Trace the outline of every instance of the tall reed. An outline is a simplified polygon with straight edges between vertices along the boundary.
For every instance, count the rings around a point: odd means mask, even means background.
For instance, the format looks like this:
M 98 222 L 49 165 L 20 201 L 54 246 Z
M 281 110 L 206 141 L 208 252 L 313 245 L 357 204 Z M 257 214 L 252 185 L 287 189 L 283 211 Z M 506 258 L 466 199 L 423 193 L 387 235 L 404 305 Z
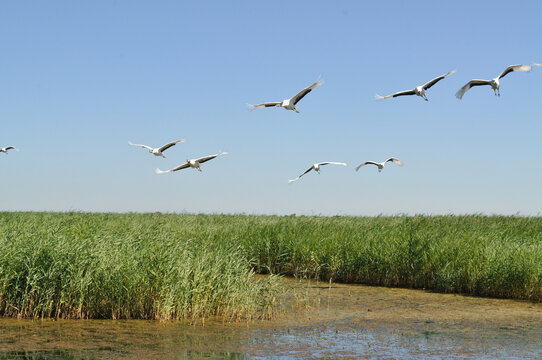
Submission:
M 230 320 L 270 315 L 276 307 L 281 293 L 276 276 L 255 279 L 254 273 L 289 275 L 342 282 L 429 289 L 475 295 L 542 301 L 542 217 L 468 216 L 318 217 L 222 215 L 40 213 L 0 213 L 0 315 L 34 317 L 103 318 L 185 318 L 193 320 L 219 314 Z
M 453 292 L 473 295 L 542 301 L 542 218 L 533 218 L 494 216 L 397 216 L 367 218 L 345 217 L 278 217 L 245 219 L 252 224 L 239 232 L 239 240 L 246 249 L 248 257 L 256 258 L 256 271 L 311 277 L 342 282 L 430 289 L 442 292 Z
M 242 247 L 238 244 L 226 241 L 215 242 L 205 237 L 193 238 L 180 235 L 175 229 L 178 217 L 150 215 L 129 215 L 62 213 L 0 213 L 0 314 L 6 316 L 32 317 L 91 318 L 189 319 L 194 321 L 218 314 L 229 321 L 270 315 L 275 306 L 278 283 L 276 277 L 256 279 Z

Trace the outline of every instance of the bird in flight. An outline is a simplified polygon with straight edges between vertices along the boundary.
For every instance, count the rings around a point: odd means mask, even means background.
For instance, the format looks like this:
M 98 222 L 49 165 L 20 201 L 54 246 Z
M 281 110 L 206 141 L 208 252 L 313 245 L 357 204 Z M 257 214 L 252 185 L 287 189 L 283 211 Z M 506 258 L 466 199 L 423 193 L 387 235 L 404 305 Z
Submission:
M 293 110 L 298 113 L 299 113 L 298 107 L 296 105 L 300 100 L 315 88 L 323 84 L 323 81 L 319 79 L 319 80 L 308 87 L 302 90 L 297 94 L 291 98 L 284 100 L 281 102 L 271 102 L 254 105 L 248 104 L 251 109 L 259 108 L 264 107 L 282 107 L 288 110 Z
M 392 162 L 400 166 L 404 166 L 403 162 L 396 158 L 392 157 L 389 158 L 383 162 L 380 163 L 371 161 L 367 161 L 359 165 L 354 169 L 357 171 L 361 168 L 361 167 L 369 164 L 374 165 L 378 167 L 378 171 L 381 172 L 387 162 Z
M 14 149 L 14 150 L 18 151 L 20 150 L 12 146 L 8 146 L 3 148 L 2 149 L 1 147 L 0 152 L 7 154 L 8 154 L 8 150 Z
M 308 169 L 301 174 L 296 178 L 291 180 L 288 180 L 288 183 L 290 183 L 294 182 L 298 180 L 304 175 L 312 170 L 316 171 L 316 172 L 320 173 L 320 167 L 326 165 L 331 164 L 336 165 L 340 165 L 347 166 L 347 164 L 342 162 L 319 162 L 321 163 L 316 163 L 314 164 Z
M 435 78 L 423 85 L 418 86 L 413 89 L 399 92 L 390 95 L 384 96 L 376 95 L 375 98 L 379 100 L 382 100 L 394 97 L 402 96 L 407 95 L 416 95 L 422 97 L 425 101 L 429 101 L 426 95 L 426 91 L 438 82 L 448 76 L 456 72 L 456 70 L 453 70 L 445 74 Z
M 455 95 L 460 100 L 464 95 L 471 87 L 485 85 L 490 85 L 494 92 L 496 96 L 500 96 L 500 82 L 499 80 L 508 74 L 515 71 L 524 72 L 528 72 L 531 70 L 531 66 L 527 65 L 511 65 L 506 68 L 499 76 L 495 78 L 490 80 L 486 80 L 474 79 L 470 81 L 457 91 Z
M 229 154 L 226 152 L 219 152 L 219 153 L 212 155 L 206 156 L 199 158 L 190 160 L 186 160 L 186 162 L 174 168 L 164 171 L 161 170 L 157 168 L 155 172 L 158 174 L 168 173 L 173 172 L 190 167 L 196 169 L 201 172 L 201 164 L 202 164 L 219 156 L 222 155 Z
M 164 151 L 175 145 L 179 143 L 182 143 L 186 140 L 183 139 L 175 141 L 166 144 L 158 148 L 153 148 L 149 146 L 140 144 L 134 144 L 129 141 L 129 145 L 134 146 L 136 146 L 148 149 L 149 153 L 150 153 L 156 156 L 161 156 L 165 159 L 165 155 L 163 154 L 163 150 Z

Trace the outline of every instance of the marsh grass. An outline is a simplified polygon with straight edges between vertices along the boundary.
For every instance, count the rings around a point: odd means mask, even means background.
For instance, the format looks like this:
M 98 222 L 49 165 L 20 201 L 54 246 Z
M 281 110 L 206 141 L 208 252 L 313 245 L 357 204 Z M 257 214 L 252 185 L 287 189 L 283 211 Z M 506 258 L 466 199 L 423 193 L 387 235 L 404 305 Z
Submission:
M 275 304 L 278 283 L 276 277 L 256 279 L 242 247 L 234 242 L 225 241 L 217 242 L 204 236 L 196 239 L 182 235 L 174 230 L 178 218 L 149 215 L 121 215 L 68 213 L 64 214 L 30 213 L 2 214 L 0 216 L 0 314 L 4 316 L 74 318 L 92 318 L 187 319 L 195 321 L 218 315 L 229 321 L 271 316 Z
M 442 292 L 453 292 L 473 295 L 542 301 L 542 218 L 536 218 L 468 216 L 416 217 L 395 217 L 358 218 L 346 217 L 324 218 L 274 218 L 265 236 L 247 233 L 245 244 L 251 257 L 258 258 L 257 270 L 264 271 L 271 268 L 276 273 L 330 280 L 341 282 L 429 289 Z M 269 229 L 277 229 L 274 233 Z M 275 252 L 270 253 L 271 247 Z
M 254 273 L 288 275 L 325 281 L 417 288 L 474 295 L 542 301 L 542 218 L 487 216 L 306 217 L 282 216 L 136 214 L 38 213 L 0 213 L 0 315 L 30 317 L 95 318 L 188 319 L 194 321 L 218 314 L 228 320 L 273 316 L 283 292 L 276 276 L 255 279 Z

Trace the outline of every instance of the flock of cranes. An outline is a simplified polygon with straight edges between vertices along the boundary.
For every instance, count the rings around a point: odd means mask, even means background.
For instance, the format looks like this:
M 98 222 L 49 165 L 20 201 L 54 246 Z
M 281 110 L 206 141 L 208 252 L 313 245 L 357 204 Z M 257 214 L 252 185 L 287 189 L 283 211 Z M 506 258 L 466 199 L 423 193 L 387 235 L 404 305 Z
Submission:
M 248 104 L 250 109 L 266 107 L 282 107 L 287 110 L 292 110 L 298 113 L 297 103 L 315 88 L 323 84 L 323 80 L 319 79 L 316 82 L 302 90 L 294 96 L 281 102 L 271 102 L 254 105 Z M 155 170 L 156 174 L 161 174 L 175 172 L 183 169 L 192 168 L 202 172 L 200 165 L 219 156 L 227 154 L 227 152 L 219 152 L 219 153 L 195 159 L 188 160 L 184 163 L 174 168 L 167 170 L 161 170 L 158 168 Z M 184 142 L 184 139 L 168 143 L 158 148 L 154 148 L 150 146 L 128 142 L 129 145 L 141 147 L 147 149 L 151 154 L 165 158 L 164 151 L 179 143 Z M 312 170 L 320 174 L 320 167 L 328 164 L 347 166 L 345 162 L 322 162 L 314 164 L 308 169 L 294 179 L 288 181 L 288 183 L 293 183 Z M 390 158 L 381 163 L 371 161 L 367 161 L 359 165 L 356 169 L 356 172 L 362 166 L 369 164 L 376 165 L 379 172 L 383 169 L 385 162 L 392 161 L 400 166 L 404 165 L 401 161 L 395 158 Z M 424 85 L 413 90 L 417 94 L 425 97 L 425 90 L 427 89 L 443 78 L 453 73 L 453 71 L 435 79 Z M 400 96 L 396 94 L 391 96 Z
M 218 157 L 229 153 L 225 152 L 219 152 L 215 154 L 202 157 L 196 159 L 186 160 L 186 162 L 174 168 L 167 170 L 161 170 L 158 168 L 155 170 L 156 174 L 161 174 L 174 172 L 191 167 L 201 172 L 201 164 Z M 158 148 L 153 148 L 153 147 L 141 144 L 134 144 L 129 141 L 128 144 L 132 146 L 136 146 L 144 148 L 148 150 L 148 152 L 156 156 L 166 157 L 162 152 L 180 143 L 184 142 L 186 140 L 180 139 L 166 144 Z M 303 176 L 312 170 L 313 170 L 320 174 L 320 167 L 328 164 L 347 166 L 347 164 L 343 162 L 321 162 L 314 164 L 308 169 L 294 179 L 287 181 L 290 183 L 297 181 Z M 403 167 L 403 163 L 398 159 L 392 157 L 381 163 L 370 161 L 365 162 L 356 167 L 356 171 L 358 171 L 360 167 L 370 164 L 377 166 L 379 172 L 381 172 L 386 162 L 393 162 Z M 297 101 L 293 102 L 293 105 L 309 92 L 315 87 L 321 84 L 321 83 L 316 83 L 305 89 L 297 95 L 293 98 L 297 97 Z M 9 147 L 0 150 L 1 151 L 5 152 L 10 149 L 14 149 L 13 147 Z
M 466 92 L 473 87 L 479 86 L 488 85 L 492 88 L 496 96 L 500 96 L 500 79 L 513 72 L 530 72 L 532 67 L 528 65 L 510 65 L 498 76 L 490 80 L 472 79 L 459 89 L 455 95 L 458 99 L 462 99 Z M 314 89 L 324 83 L 319 78 L 316 82 L 302 90 L 294 96 L 279 102 L 269 102 L 256 105 L 247 104 L 252 109 L 267 107 L 282 107 L 287 110 L 292 110 L 299 113 L 298 102 Z M 385 96 L 376 95 L 376 99 L 381 100 L 396 97 L 410 95 L 416 95 L 428 101 L 427 94 L 427 90 L 443 79 L 455 73 L 456 69 L 433 79 L 423 85 L 417 86 L 413 89 L 398 92 Z M 164 171 L 157 168 L 155 172 L 161 174 L 174 172 L 188 168 L 192 168 L 201 172 L 201 164 L 218 157 L 227 154 L 227 152 L 219 152 L 215 154 L 189 160 L 174 168 Z M 141 144 L 135 144 L 128 142 L 129 145 L 145 148 L 150 153 L 156 156 L 166 157 L 163 152 L 177 144 L 185 142 L 184 138 L 166 144 L 157 148 Z M 337 165 L 348 166 L 343 162 L 327 162 L 316 163 L 292 180 L 288 180 L 289 184 L 297 181 L 303 176 L 313 170 L 319 174 L 321 166 L 328 165 Z M 375 165 L 380 173 L 387 162 L 392 162 L 403 167 L 403 162 L 395 157 L 391 157 L 381 163 L 372 161 L 367 161 L 360 164 L 354 169 L 357 171 L 362 167 L 366 165 Z M 7 155 L 9 150 L 20 150 L 12 146 L 0 148 L 0 152 Z M 531 66 L 542 67 L 542 64 L 535 63 Z

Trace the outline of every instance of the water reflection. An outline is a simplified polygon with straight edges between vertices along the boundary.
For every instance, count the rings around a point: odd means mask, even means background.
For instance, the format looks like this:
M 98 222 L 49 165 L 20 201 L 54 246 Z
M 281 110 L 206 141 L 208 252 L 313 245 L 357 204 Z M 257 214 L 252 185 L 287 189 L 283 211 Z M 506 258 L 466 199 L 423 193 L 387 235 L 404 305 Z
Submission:
M 290 288 L 288 310 L 280 314 L 276 320 L 239 324 L 223 324 L 219 321 L 206 321 L 205 327 L 181 322 L 83 320 L 69 321 L 0 319 L 0 359 L 235 359 L 285 359 L 357 358 L 454 359 L 538 359 L 542 358 L 542 305 L 524 302 L 456 296 L 408 290 L 335 284 L 331 287 L 313 283 L 285 280 Z
M 48 351 L 18 351 L 6 352 L 0 355 L 0 360 L 46 360 L 85 359 L 94 359 L 96 358 L 81 351 L 53 350 Z M 243 360 L 251 359 L 247 354 L 220 352 L 214 351 L 196 351 L 184 350 L 175 354 L 172 358 L 177 359 L 214 359 Z

